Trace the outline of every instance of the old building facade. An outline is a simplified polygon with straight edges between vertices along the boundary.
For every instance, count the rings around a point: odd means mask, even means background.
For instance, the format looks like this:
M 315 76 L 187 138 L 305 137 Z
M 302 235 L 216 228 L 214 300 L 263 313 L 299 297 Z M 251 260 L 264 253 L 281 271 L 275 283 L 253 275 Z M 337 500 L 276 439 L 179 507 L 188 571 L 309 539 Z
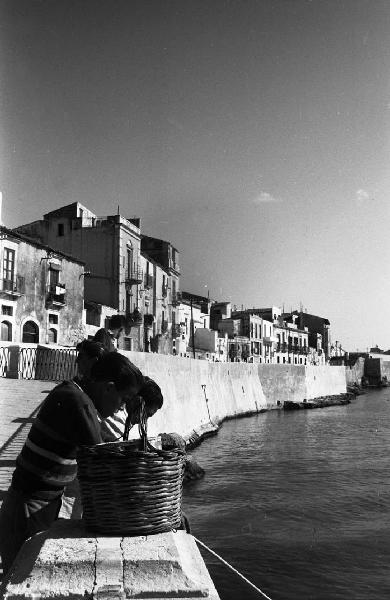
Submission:
M 175 300 L 179 287 L 180 276 L 178 252 L 170 243 L 148 237 L 142 242 L 145 250 L 141 252 L 141 220 L 136 218 L 127 219 L 120 215 L 98 216 L 81 204 L 76 202 L 45 214 L 42 220 L 20 226 L 15 231 L 32 237 L 61 251 L 70 253 L 86 263 L 84 291 L 89 324 L 94 323 L 104 326 L 103 318 L 110 313 L 110 308 L 125 316 L 128 326 L 125 336 L 120 338 L 119 347 L 128 350 L 147 351 L 157 349 L 164 352 L 171 352 L 172 344 L 168 338 L 175 323 Z
M 67 255 L 6 228 L 0 227 L 1 284 L 0 291 L 0 315 L 1 341 L 19 343 L 73 345 L 84 337 L 83 313 L 84 287 L 84 263 Z

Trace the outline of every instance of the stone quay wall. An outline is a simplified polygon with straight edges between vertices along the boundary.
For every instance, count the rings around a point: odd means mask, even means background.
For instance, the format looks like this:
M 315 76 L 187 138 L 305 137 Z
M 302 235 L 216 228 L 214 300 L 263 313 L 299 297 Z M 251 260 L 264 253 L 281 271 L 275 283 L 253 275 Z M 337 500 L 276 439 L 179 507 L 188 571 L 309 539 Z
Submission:
M 150 435 L 156 435 L 161 432 L 177 432 L 188 440 L 194 433 L 201 434 L 207 431 L 211 425 L 218 425 L 225 419 L 282 407 L 285 400 L 297 402 L 346 393 L 346 375 L 344 366 L 312 366 L 273 364 L 217 363 L 165 355 L 121 351 L 145 374 L 156 380 L 161 387 L 165 400 L 163 408 L 150 420 L 149 429 Z

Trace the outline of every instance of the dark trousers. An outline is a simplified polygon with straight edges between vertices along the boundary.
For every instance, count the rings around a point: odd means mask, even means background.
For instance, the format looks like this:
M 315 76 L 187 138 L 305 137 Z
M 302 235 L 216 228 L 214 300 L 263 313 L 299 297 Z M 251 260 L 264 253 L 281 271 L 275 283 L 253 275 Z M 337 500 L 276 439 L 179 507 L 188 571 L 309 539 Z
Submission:
M 8 491 L 1 508 L 0 513 L 0 552 L 2 560 L 3 574 L 6 575 L 25 540 L 39 532 L 47 530 L 57 517 L 61 506 L 61 496 L 51 500 L 34 499 L 27 495 L 16 490 L 11 487 Z

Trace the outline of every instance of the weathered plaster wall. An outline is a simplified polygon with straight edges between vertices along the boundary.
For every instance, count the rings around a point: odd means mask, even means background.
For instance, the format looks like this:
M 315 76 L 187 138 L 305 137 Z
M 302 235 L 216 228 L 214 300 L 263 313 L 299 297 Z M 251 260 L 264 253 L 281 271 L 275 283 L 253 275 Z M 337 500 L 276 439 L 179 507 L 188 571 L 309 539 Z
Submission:
M 361 380 L 364 375 L 364 370 L 365 358 L 359 357 L 353 366 L 345 366 L 346 378 L 347 384 L 351 384 L 356 383 L 361 384 Z
M 262 363 L 257 366 L 263 390 L 268 402 L 273 406 L 277 405 L 278 401 L 282 406 L 284 401 L 293 401 L 300 402 L 306 398 L 305 375 L 305 365 L 277 364 L 268 364 Z

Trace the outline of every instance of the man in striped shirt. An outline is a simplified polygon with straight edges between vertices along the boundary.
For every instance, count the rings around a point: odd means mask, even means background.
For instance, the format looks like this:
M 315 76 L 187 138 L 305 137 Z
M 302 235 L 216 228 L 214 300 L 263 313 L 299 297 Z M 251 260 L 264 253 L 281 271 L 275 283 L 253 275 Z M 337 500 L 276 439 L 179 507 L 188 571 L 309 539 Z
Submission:
M 131 404 L 131 399 L 135 398 L 144 385 L 143 374 L 126 357 L 118 353 L 110 353 L 98 359 L 92 369 L 90 379 L 84 382 L 66 381 L 55 387 L 44 401 L 20 454 L 17 459 L 11 486 L 3 503 L 0 513 L 0 549 L 4 574 L 8 571 L 21 546 L 26 539 L 39 532 L 48 529 L 57 516 L 61 506 L 61 499 L 65 486 L 75 478 L 77 472 L 76 451 L 79 446 L 96 444 L 102 442 L 100 421 L 114 414 L 126 402 Z

